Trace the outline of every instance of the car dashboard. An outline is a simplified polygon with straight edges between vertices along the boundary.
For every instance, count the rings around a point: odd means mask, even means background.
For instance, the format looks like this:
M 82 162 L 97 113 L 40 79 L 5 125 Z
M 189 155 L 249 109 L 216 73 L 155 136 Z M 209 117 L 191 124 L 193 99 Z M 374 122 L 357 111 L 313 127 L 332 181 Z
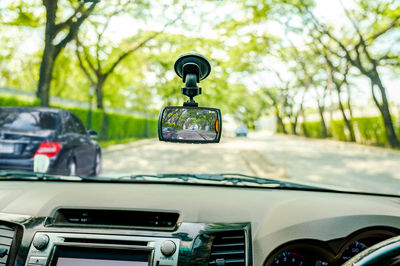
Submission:
M 58 265 L 132 265 L 290 265 L 340 265 L 345 261 L 369 246 L 399 234 L 400 230 L 400 197 L 359 194 L 232 186 L 222 186 L 179 184 L 133 183 L 36 181 L 2 181 L 0 188 L 0 265 Z

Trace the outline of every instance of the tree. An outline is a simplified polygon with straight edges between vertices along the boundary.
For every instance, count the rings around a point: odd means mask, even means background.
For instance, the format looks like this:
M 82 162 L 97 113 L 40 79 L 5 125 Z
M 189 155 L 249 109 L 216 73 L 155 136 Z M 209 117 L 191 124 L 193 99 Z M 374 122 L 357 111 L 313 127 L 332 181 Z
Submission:
M 179 18 L 177 18 L 167 23 L 161 31 L 157 32 L 147 33 L 144 38 L 132 47 L 120 53 L 118 57 L 111 62 L 104 60 L 100 59 L 100 47 L 98 44 L 96 47 L 95 59 L 93 60 L 97 63 L 93 63 L 90 55 L 87 48 L 82 45 L 78 38 L 76 38 L 77 44 L 76 54 L 79 61 L 79 65 L 92 85 L 95 89 L 95 91 L 97 102 L 97 109 L 104 109 L 103 87 L 107 79 L 115 70 L 118 65 L 131 54 L 143 47 L 151 40 L 155 38 L 163 32 L 167 26 L 175 22 Z M 104 30 L 98 34 L 98 39 L 97 43 L 100 43 L 103 34 L 106 27 L 104 27 Z M 106 63 L 109 67 L 105 67 Z M 103 58 L 105 53 L 103 52 Z
M 343 104 L 341 95 L 342 95 L 343 88 L 347 83 L 347 77 L 349 72 L 350 66 L 347 62 L 342 63 L 342 65 L 335 65 L 330 56 L 328 52 L 324 51 L 320 51 L 327 65 L 328 70 L 328 75 L 329 79 L 328 82 L 332 84 L 336 91 L 338 100 L 339 108 L 341 112 L 345 125 L 347 128 L 349 133 L 350 141 L 355 142 L 355 135 L 351 119 L 346 115 L 345 110 L 344 104 Z M 351 109 L 350 104 L 350 100 L 348 100 L 348 105 L 350 111 Z M 351 117 L 351 110 L 350 115 Z
M 295 96 L 293 96 L 293 100 L 292 106 L 296 105 L 294 101 L 296 95 L 301 92 L 302 94 L 297 112 L 295 113 L 293 122 L 292 123 L 292 131 L 296 136 L 296 130 L 299 116 L 301 115 L 303 119 L 303 132 L 306 137 L 307 135 L 307 131 L 305 125 L 306 118 L 304 111 L 304 100 L 306 95 L 314 84 L 314 79 L 315 71 L 313 68 L 313 63 L 314 63 L 312 55 L 304 51 L 299 51 L 295 45 L 291 42 L 291 46 L 286 49 L 289 52 L 285 55 L 281 55 L 288 63 L 295 58 L 296 63 L 293 67 L 289 68 L 294 77 L 295 83 Z M 324 120 L 321 120 L 323 125 L 324 127 Z M 299 90 L 299 87 L 302 88 L 302 90 Z
M 299 116 L 303 111 L 303 105 L 306 89 L 302 90 L 302 95 L 300 105 L 296 101 L 297 97 L 301 91 L 301 90 L 294 85 L 294 83 L 289 80 L 284 80 L 278 71 L 274 71 L 280 82 L 281 86 L 278 91 L 280 95 L 279 96 L 280 100 L 275 104 L 279 104 L 277 108 L 281 110 L 280 112 L 275 111 L 276 117 L 277 115 L 278 126 L 284 130 L 281 132 L 285 133 L 284 124 L 280 121 L 283 119 L 278 117 L 278 113 L 281 113 L 283 117 L 287 117 L 289 121 L 291 128 L 291 133 L 297 136 L 297 125 L 299 120 Z M 272 97 L 271 93 L 268 93 L 269 97 Z M 276 102 L 276 101 L 271 98 L 272 102 Z
M 281 93 L 281 89 L 279 88 L 263 88 L 262 90 L 266 96 L 270 99 L 271 105 L 272 107 L 273 105 L 273 112 L 276 118 L 277 126 L 277 131 L 282 133 L 287 135 L 287 131 L 283 121 L 283 112 L 281 107 L 281 103 L 280 99 L 283 97 L 279 94 Z
M 316 87 L 315 92 L 318 110 L 319 116 L 320 114 L 320 118 L 322 133 L 322 138 L 326 138 L 330 135 L 327 127 L 324 114 L 326 109 L 326 100 L 327 94 L 329 90 L 329 84 L 327 81 L 323 87 L 318 86 Z
M 96 36 L 95 41 L 91 43 L 88 41 L 81 43 L 79 36 L 76 37 L 76 53 L 80 67 L 92 86 L 95 88 L 95 92 L 97 103 L 97 108 L 104 109 L 104 101 L 103 88 L 106 81 L 119 65 L 131 55 L 147 45 L 149 41 L 153 40 L 163 33 L 171 25 L 181 19 L 186 9 L 185 3 L 181 6 L 177 4 L 173 8 L 180 8 L 177 13 L 176 17 L 172 18 L 165 18 L 166 21 L 161 30 L 152 32 L 146 32 L 140 31 L 136 36 L 132 36 L 121 43 L 116 45 L 111 41 L 106 41 L 105 34 L 112 18 L 123 13 L 128 13 L 132 15 L 135 20 L 145 20 L 152 15 L 150 11 L 151 6 L 147 2 L 128 0 L 123 2 L 119 1 L 115 6 L 108 6 L 102 10 L 98 19 L 94 15 L 90 22 L 90 32 L 95 32 Z M 170 6 L 165 6 L 164 9 L 171 8 Z M 155 5 L 159 4 L 156 1 Z
M 334 32 L 332 28 L 327 26 L 316 18 L 310 9 L 306 8 L 302 9 L 301 11 L 306 20 L 313 24 L 313 36 L 322 40 L 324 36 L 329 38 L 335 46 L 329 45 L 325 42 L 323 47 L 331 53 L 340 58 L 344 58 L 354 67 L 359 70 L 361 74 L 365 76 L 370 80 L 372 96 L 375 104 L 379 110 L 383 119 L 387 138 L 391 148 L 400 147 L 400 143 L 395 132 L 388 102 L 386 88 L 381 80 L 380 67 L 389 64 L 397 65 L 398 62 L 397 55 L 394 55 L 391 49 L 384 52 L 375 52 L 373 48 L 378 39 L 381 38 L 390 31 L 396 28 L 400 27 L 400 8 L 396 5 L 395 1 L 381 1 L 375 2 L 367 0 L 359 0 L 357 2 L 360 12 L 354 10 L 350 11 L 344 8 L 345 13 L 353 28 L 353 32 L 345 32 L 352 35 L 349 38 L 345 36 L 339 37 Z M 317 36 L 315 32 L 319 32 Z
M 62 22 L 57 22 L 57 13 L 59 0 L 43 0 L 43 4 L 46 10 L 45 42 L 41 64 L 38 84 L 37 89 L 37 96 L 40 100 L 41 106 L 49 106 L 49 100 L 50 88 L 54 66 L 56 60 L 61 51 L 65 48 L 67 44 L 75 38 L 81 25 L 93 11 L 97 3 L 96 1 L 87 5 L 84 1 L 76 5 L 71 2 L 71 6 L 73 9 L 73 13 Z M 57 39 L 64 35 L 64 37 L 59 40 Z
M 185 10 L 184 6 L 175 18 L 168 20 L 160 31 L 152 32 L 146 32 L 139 36 L 134 36 L 120 44 L 115 48 L 110 49 L 111 43 L 104 42 L 104 36 L 111 20 L 114 16 L 119 15 L 123 12 L 130 10 L 134 13 L 133 10 L 143 10 L 146 3 L 139 2 L 134 5 L 133 1 L 128 0 L 122 4 L 120 3 L 113 8 L 106 8 L 103 12 L 100 21 L 91 21 L 91 27 L 96 33 L 96 38 L 94 43 L 90 44 L 86 43 L 85 45 L 81 42 L 79 36 L 76 36 L 76 53 L 79 63 L 81 69 L 89 81 L 95 92 L 97 103 L 97 108 L 101 110 L 105 110 L 104 101 L 104 86 L 106 82 L 120 64 L 131 55 L 140 49 L 146 46 L 148 42 L 154 39 L 159 35 L 163 33 L 168 26 L 180 19 Z M 107 125 L 107 115 L 103 111 L 103 120 L 101 133 L 101 137 L 105 136 Z M 124 46 L 129 46 L 125 49 L 119 49 Z M 137 43 L 132 45 L 132 40 Z M 90 50 L 94 51 L 91 54 Z
M 40 12 L 43 7 L 40 1 L 31 1 L 15 0 L 13 1 L 1 1 L 0 10 L 0 37 L 1 41 L 0 62 L 0 78 L 1 86 L 16 88 L 27 91 L 33 91 L 37 84 L 37 73 L 38 58 L 40 63 L 40 57 L 39 53 L 27 54 L 24 49 L 21 54 L 21 46 L 26 45 L 26 37 L 40 28 L 44 26 L 45 19 L 44 12 Z
M 282 80 L 280 73 L 275 72 L 282 84 L 286 84 L 283 88 L 286 96 L 281 99 L 283 112 L 289 119 L 293 134 L 297 134 L 297 125 L 300 117 L 302 117 L 303 122 L 302 127 L 303 134 L 307 136 L 307 131 L 305 126 L 306 118 L 304 110 L 304 101 L 306 96 L 312 89 L 316 89 L 318 81 L 316 80 L 320 66 L 316 61 L 314 54 L 308 50 L 294 45 L 290 39 L 288 38 L 289 46 L 276 48 L 275 57 L 284 62 L 287 67 L 288 71 L 286 75 L 291 82 Z M 325 120 L 321 114 L 321 127 L 326 128 Z

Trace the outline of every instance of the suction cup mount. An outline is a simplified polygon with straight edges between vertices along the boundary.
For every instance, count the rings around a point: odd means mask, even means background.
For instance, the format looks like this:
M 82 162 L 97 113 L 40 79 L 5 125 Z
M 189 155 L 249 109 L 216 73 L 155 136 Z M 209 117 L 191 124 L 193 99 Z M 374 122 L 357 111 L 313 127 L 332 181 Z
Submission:
M 195 53 L 188 53 L 179 57 L 174 64 L 174 68 L 177 75 L 182 78 L 183 82 L 185 82 L 185 87 L 182 88 L 182 94 L 183 94 L 189 97 L 188 101 L 184 103 L 184 106 L 198 106 L 198 103 L 195 102 L 193 98 L 201 93 L 201 88 L 197 86 L 197 83 L 204 79 L 210 74 L 211 70 L 211 66 L 208 60 L 203 56 L 199 54 Z

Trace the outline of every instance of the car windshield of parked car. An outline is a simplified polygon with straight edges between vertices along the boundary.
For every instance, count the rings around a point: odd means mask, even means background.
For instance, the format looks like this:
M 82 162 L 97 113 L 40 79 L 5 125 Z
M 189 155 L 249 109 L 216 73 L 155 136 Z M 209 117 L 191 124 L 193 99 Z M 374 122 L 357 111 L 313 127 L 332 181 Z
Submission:
M 400 195 L 400 0 L 267 0 L 263 1 L 221 0 L 208 1 L 162 0 L 133 1 L 129 0 L 0 0 L 0 182 L 14 178 L 34 180 L 38 171 L 41 180 L 60 178 L 85 181 L 142 182 L 208 184 L 228 186 L 336 190 L 354 192 Z

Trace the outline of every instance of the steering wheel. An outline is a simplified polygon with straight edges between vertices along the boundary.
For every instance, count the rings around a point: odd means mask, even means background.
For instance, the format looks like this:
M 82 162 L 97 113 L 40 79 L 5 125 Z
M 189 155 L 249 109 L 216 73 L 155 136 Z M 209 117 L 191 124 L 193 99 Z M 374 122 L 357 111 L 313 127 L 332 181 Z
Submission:
M 400 266 L 400 235 L 395 237 L 391 238 L 381 242 L 369 248 L 358 254 L 342 265 L 343 266 L 396 266 Z

